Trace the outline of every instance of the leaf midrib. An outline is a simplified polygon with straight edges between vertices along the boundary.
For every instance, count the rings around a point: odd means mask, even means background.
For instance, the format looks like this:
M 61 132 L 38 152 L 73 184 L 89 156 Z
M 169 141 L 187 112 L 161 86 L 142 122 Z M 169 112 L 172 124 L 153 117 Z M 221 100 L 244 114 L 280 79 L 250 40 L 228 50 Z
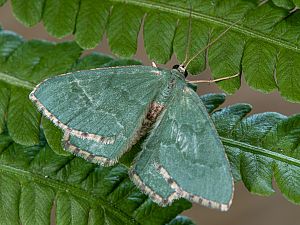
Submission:
M 213 23 L 219 25 L 226 27 L 231 27 L 230 29 L 237 31 L 245 35 L 263 40 L 270 43 L 274 44 L 280 47 L 292 50 L 300 53 L 300 48 L 296 47 L 298 46 L 292 43 L 279 38 L 271 37 L 271 36 L 261 32 L 252 30 L 243 26 L 237 24 L 233 24 L 232 22 L 226 20 L 202 13 L 193 11 L 191 13 L 189 9 L 181 8 L 171 5 L 163 3 L 155 2 L 155 5 L 153 2 L 145 0 L 109 0 L 112 2 L 116 2 L 129 4 L 150 9 L 154 9 L 174 14 L 187 17 L 191 16 L 193 18 L 207 22 Z
M 300 167 L 300 160 L 275 152 L 259 147 L 255 146 L 242 142 L 227 138 L 223 137 L 220 137 L 221 140 L 225 147 L 226 146 L 239 148 L 242 151 L 247 152 L 258 155 L 258 154 L 273 159 L 283 162 L 290 164 L 288 165 L 293 165 L 299 167 Z
M 31 90 L 33 90 L 35 86 L 35 84 L 31 82 L 24 80 L 21 79 L 7 74 L 2 72 L 0 72 L 0 81 L 2 81 L 8 84 L 24 88 Z
M 119 218 L 126 224 L 139 224 L 134 218 L 129 216 L 103 199 L 98 196 L 95 196 L 91 193 L 87 191 L 66 183 L 47 177 L 28 171 L 2 164 L 0 164 L 0 171 L 6 173 L 13 175 L 17 177 L 21 180 L 28 179 L 26 180 L 37 182 L 50 187 L 54 188 L 54 190 L 60 190 L 65 192 L 67 191 L 78 197 L 83 198 L 95 205 L 106 206 L 104 207 L 111 210 L 109 211 L 115 215 L 115 216 Z

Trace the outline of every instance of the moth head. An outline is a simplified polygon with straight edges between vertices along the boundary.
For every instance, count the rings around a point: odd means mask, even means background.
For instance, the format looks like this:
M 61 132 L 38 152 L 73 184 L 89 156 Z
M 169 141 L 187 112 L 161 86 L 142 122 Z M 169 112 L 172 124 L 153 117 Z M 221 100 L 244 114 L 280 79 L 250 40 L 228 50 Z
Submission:
M 179 72 L 184 75 L 185 79 L 188 75 L 188 73 L 184 65 L 175 65 L 171 68 L 174 69 L 175 69 Z

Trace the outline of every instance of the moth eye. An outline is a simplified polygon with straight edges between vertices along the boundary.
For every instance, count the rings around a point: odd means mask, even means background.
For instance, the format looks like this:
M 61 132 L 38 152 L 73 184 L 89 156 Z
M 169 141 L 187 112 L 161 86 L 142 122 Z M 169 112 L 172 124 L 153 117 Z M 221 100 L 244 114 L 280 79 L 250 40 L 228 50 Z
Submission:
M 171 68 L 174 69 L 178 69 L 180 65 L 175 65 Z

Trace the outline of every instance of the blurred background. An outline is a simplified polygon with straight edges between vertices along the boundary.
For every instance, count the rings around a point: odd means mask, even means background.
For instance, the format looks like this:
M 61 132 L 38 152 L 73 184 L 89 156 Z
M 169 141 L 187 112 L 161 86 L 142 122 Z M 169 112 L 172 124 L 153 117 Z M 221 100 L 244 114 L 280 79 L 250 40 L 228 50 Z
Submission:
M 232 206 L 229 211 L 225 213 L 203 207 L 195 204 L 190 210 L 184 212 L 183 214 L 193 219 L 196 224 L 203 225 L 282 225 L 295 225 L 300 224 L 300 220 L 299 216 L 300 210 L 300 206 L 294 205 L 286 200 L 276 188 L 277 193 L 270 197 L 261 197 L 250 194 L 242 183 L 237 183 L 235 189 L 235 194 Z M 222 106 L 243 102 L 251 104 L 253 107 L 252 113 L 257 113 L 269 111 L 273 111 L 281 113 L 285 115 L 290 115 L 300 113 L 300 104 L 296 104 L 290 103 L 281 98 L 277 92 L 269 94 L 264 94 L 251 90 L 243 80 L 242 87 L 234 95 L 228 96 L 226 102 Z M 7 30 L 11 30 L 23 36 L 27 39 L 44 39 L 59 42 L 65 40 L 72 40 L 72 36 L 62 39 L 56 39 L 49 36 L 41 23 L 31 28 L 26 28 L 14 18 L 10 5 L 6 4 L 5 6 L 0 8 L 0 23 L 2 27 Z M 143 41 L 142 32 L 140 32 L 139 38 L 138 49 L 134 59 L 140 60 L 146 65 L 151 65 L 151 61 L 147 58 L 143 45 Z M 199 88 L 199 94 L 210 93 L 216 93 L 223 92 L 214 84 L 202 84 Z M 102 42 L 95 50 L 111 54 L 106 38 L 104 37 Z M 209 68 L 197 77 L 203 79 L 211 79 Z M 177 62 L 174 54 L 168 65 L 160 65 L 165 68 L 170 68 Z

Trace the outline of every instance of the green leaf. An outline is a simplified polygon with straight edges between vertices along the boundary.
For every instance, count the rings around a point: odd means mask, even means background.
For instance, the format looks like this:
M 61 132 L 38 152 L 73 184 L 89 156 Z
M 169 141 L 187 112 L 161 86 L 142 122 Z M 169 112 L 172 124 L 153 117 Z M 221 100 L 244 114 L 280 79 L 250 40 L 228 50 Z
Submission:
M 291 9 L 295 7 L 293 0 L 272 0 L 275 5 L 281 7 L 288 9 Z
M 285 63 L 282 64 L 278 64 L 276 70 L 276 78 L 277 84 L 279 88 L 280 94 L 283 96 L 288 96 L 288 99 L 295 102 L 299 100 L 298 99 L 300 95 L 300 84 L 299 80 L 300 74 L 300 66 L 299 62 L 300 58 L 300 54 L 297 54 L 293 52 L 291 52 L 287 50 L 283 50 L 279 53 L 278 60 L 280 60 Z M 293 76 L 288 76 L 288 74 L 291 74 L 292 72 Z
M 143 16 L 143 12 L 138 8 L 128 5 L 117 4 L 113 8 L 109 22 L 107 34 L 108 35 L 108 39 L 111 49 L 114 54 L 126 57 L 130 57 L 135 54 L 137 46 L 137 40 L 140 27 Z
M 45 4 L 43 15 L 43 19 L 45 27 L 48 32 L 55 37 L 60 38 L 67 35 L 72 34 L 75 28 L 76 17 L 79 7 L 79 5 L 80 1 L 78 0 L 47 0 Z
M 180 62 L 184 62 L 186 59 L 190 59 L 200 51 L 198 50 L 204 49 L 207 45 L 209 41 L 209 27 L 207 23 L 196 23 L 193 21 L 191 21 L 191 26 L 189 19 L 180 20 L 177 28 L 173 46 L 176 56 Z M 205 69 L 205 59 L 206 51 L 204 51 L 200 54 L 190 63 L 188 68 L 190 73 L 195 74 L 199 73 Z M 185 45 L 185 48 L 181 47 Z
M 25 24 L 35 24 L 43 14 L 42 20 L 48 32 L 56 37 L 62 37 L 73 33 L 76 41 L 82 48 L 94 48 L 102 38 L 103 33 L 107 33 L 109 44 L 113 53 L 123 57 L 130 57 L 136 53 L 138 33 L 143 29 L 145 49 L 150 59 L 156 62 L 163 63 L 167 62 L 174 52 L 181 64 L 196 56 L 188 66 L 188 70 L 193 74 L 197 74 L 206 69 L 206 65 L 210 66 L 214 78 L 226 77 L 237 73 L 245 74 L 246 82 L 252 88 L 267 93 L 278 90 L 285 99 L 294 102 L 300 102 L 299 87 L 300 79 L 297 70 L 291 71 L 299 65 L 300 43 L 298 36 L 300 25 L 299 21 L 300 15 L 299 10 L 294 10 L 296 6 L 300 7 L 300 0 L 247 1 L 243 0 L 212 1 L 202 0 L 181 1 L 131 0 L 126 1 L 112 0 L 103 2 L 88 0 L 77 1 L 67 0 L 62 1 L 54 0 L 46 1 L 41 13 L 41 1 L 32 0 L 24 2 L 15 0 L 12 5 L 17 18 Z M 236 77 L 234 79 L 218 82 L 219 87 L 229 93 L 233 93 L 240 88 L 240 78 Z M 217 36 L 224 31 L 228 32 L 221 37 Z M 281 70 L 281 68 L 290 68 L 287 72 Z M 142 18 L 146 18 L 144 23 L 141 29 Z M 205 56 L 208 52 L 208 62 L 205 61 Z M 191 29 L 189 29 L 189 21 L 191 21 Z
M 293 0 L 293 1 L 295 5 L 295 6 L 299 7 L 300 5 L 300 1 L 298 0 Z
M 90 54 L 78 60 L 78 61 L 74 66 L 72 70 L 75 71 L 87 69 L 97 68 L 106 64 L 114 60 L 112 57 L 99 53 L 94 52 Z
M 207 94 L 200 96 L 200 97 L 202 101 L 206 107 L 207 110 L 210 114 L 213 111 L 222 104 L 225 100 L 226 95 L 224 94 Z
M 0 209 L 1 207 L 0 213 L 1 223 L 5 224 L 18 225 L 20 224 L 18 208 L 20 191 L 20 185 L 18 181 L 13 177 L 10 176 L 6 174 L 1 173 L 0 178 L 0 203 L 1 201 Z M 1 145 L 3 140 L 1 139 L 0 138 Z
M 107 63 L 104 65 L 102 66 L 107 67 L 121 66 L 132 65 L 141 65 L 141 62 L 134 59 L 116 59 L 112 61 Z
M 192 221 L 188 218 L 184 216 L 178 216 L 172 220 L 168 225 L 194 225 L 193 221 Z
M 84 48 L 92 48 L 96 47 L 99 42 L 102 38 L 102 36 L 105 30 L 106 24 L 108 18 L 110 6 L 106 2 L 100 1 L 86 0 L 82 0 L 80 4 L 79 12 L 77 17 L 76 30 L 75 37 L 79 45 Z
M 56 154 L 67 156 L 71 154 L 69 153 L 62 148 L 62 146 L 61 141 L 63 137 L 63 133 L 62 130 L 55 126 L 51 121 L 44 117 L 42 117 L 42 121 L 41 122 L 43 129 L 45 137 L 49 145 L 53 150 Z
M 232 172 L 236 181 L 242 180 L 249 191 L 264 196 L 268 196 L 274 193 L 272 183 L 273 173 L 280 190 L 287 199 L 293 203 L 300 204 L 300 195 L 299 191 L 300 183 L 300 178 L 298 175 L 300 171 L 300 150 L 299 146 L 300 136 L 300 115 L 296 115 L 289 117 L 276 113 L 261 113 L 245 117 L 251 110 L 250 106 L 246 104 L 237 104 L 214 112 L 212 116 L 222 141 L 226 148 L 226 151 L 232 168 Z
M 187 208 L 187 204 L 188 204 L 186 200 L 182 199 L 175 201 L 171 206 L 167 207 L 160 207 L 156 204 L 153 204 L 151 200 L 149 199 L 145 201 L 143 205 L 138 208 L 139 209 L 134 212 L 135 217 L 138 221 L 142 221 L 143 224 L 148 225 L 153 224 L 157 224 L 161 223 L 162 220 L 164 224 L 170 221 L 169 218 L 173 218 L 177 214 L 176 212 L 177 210 L 182 211 Z M 161 216 L 158 217 L 152 216 L 156 214 Z
M 177 19 L 171 16 L 173 15 L 150 12 L 146 16 L 144 24 L 144 40 L 146 51 L 150 59 L 154 60 L 158 63 L 165 64 L 170 58 L 173 52 L 172 49 L 172 45 L 175 33 Z M 159 33 L 159 37 L 157 36 Z
M 6 88 L 6 85 L 2 83 L 0 83 L 0 134 L 4 132 L 5 128 L 5 123 L 7 115 L 8 108 L 10 95 L 10 90 Z
M 9 105 L 7 123 L 8 131 L 13 140 L 18 143 L 24 145 L 34 145 L 39 143 L 39 137 L 40 129 L 39 131 L 40 119 L 40 114 L 38 113 L 36 108 L 30 100 L 28 99 L 29 91 L 25 89 L 12 87 L 11 89 L 11 93 Z
M 254 39 L 250 39 L 247 43 L 245 48 L 243 60 L 243 67 L 244 71 L 243 74 L 247 83 L 256 89 L 265 92 L 270 92 L 277 89 L 277 85 L 274 79 L 274 75 L 276 68 L 276 55 L 277 53 L 275 47 L 265 42 L 258 42 Z
M 46 224 L 44 225 L 50 224 L 51 210 L 55 195 L 54 191 L 50 187 L 40 184 L 29 182 L 31 183 L 26 183 L 22 185 L 19 207 L 20 211 L 20 219 L 21 223 L 25 225 L 38 224 Z
M 12 0 L 11 2 L 14 15 L 17 19 L 25 25 L 30 27 L 35 25 L 41 20 L 42 16 L 43 8 L 45 1 L 43 0 Z
M 37 83 L 50 76 L 64 73 L 69 70 L 81 54 L 81 50 L 77 44 L 71 42 L 67 42 L 55 44 L 50 42 L 43 41 L 33 40 L 24 43 L 17 48 L 10 56 L 3 66 L 2 71 L 15 75 L 15 77 Z M 18 65 L 17 68 L 13 65 Z M 60 60 L 63 58 L 65 60 Z
M 240 155 L 240 165 L 241 175 L 244 183 L 247 188 L 250 192 L 268 196 L 274 193 L 274 191 L 272 185 L 272 175 L 273 171 L 272 170 L 272 166 L 270 166 L 273 162 L 272 160 L 266 157 L 249 153 L 248 154 L 247 152 Z
M 246 16 L 245 19 L 244 23 L 246 27 L 254 27 L 255 25 L 255 31 L 260 31 L 267 34 L 271 32 L 274 27 L 282 22 L 284 23 L 285 22 L 284 18 L 290 13 L 286 10 L 282 9 L 275 6 L 271 3 L 267 3 L 261 5 L 254 10 L 249 11 Z
M 5 4 L 7 0 L 0 0 L 0 6 L 4 5 Z
M 92 69 L 102 67 L 125 66 L 128 65 L 138 65 L 142 64 L 138 61 L 133 59 L 122 59 L 114 58 L 110 56 L 97 52 L 92 52 L 92 53 L 83 57 L 79 59 L 72 69 L 74 71 Z
M 240 67 L 244 46 L 244 41 L 242 37 L 238 34 L 232 32 L 224 35 L 220 41 L 219 41 L 210 48 L 208 52 L 209 61 L 211 62 L 210 65 L 213 77 L 216 79 L 229 76 L 240 73 Z M 240 79 L 241 78 L 238 77 L 222 82 L 218 85 L 223 89 L 229 93 L 233 93 L 240 88 Z M 212 38 L 213 40 L 217 38 L 215 34 Z M 216 32 L 219 34 L 222 32 Z
M 22 37 L 14 33 L 13 32 L 0 30 L 0 53 L 1 51 L 0 58 L 0 63 L 3 64 L 8 58 L 23 42 Z
M 289 165 L 288 163 L 281 162 L 277 162 L 274 171 L 274 176 L 279 188 L 283 193 L 285 197 L 295 204 L 299 204 L 300 200 L 300 195 L 299 191 L 300 179 L 299 173 L 300 171 L 298 166 Z
M 59 192 L 57 195 L 56 210 L 56 220 L 58 225 L 70 224 L 74 225 L 79 224 L 87 224 L 88 219 L 89 215 L 89 203 L 84 200 L 74 196 L 68 193 L 63 192 Z

